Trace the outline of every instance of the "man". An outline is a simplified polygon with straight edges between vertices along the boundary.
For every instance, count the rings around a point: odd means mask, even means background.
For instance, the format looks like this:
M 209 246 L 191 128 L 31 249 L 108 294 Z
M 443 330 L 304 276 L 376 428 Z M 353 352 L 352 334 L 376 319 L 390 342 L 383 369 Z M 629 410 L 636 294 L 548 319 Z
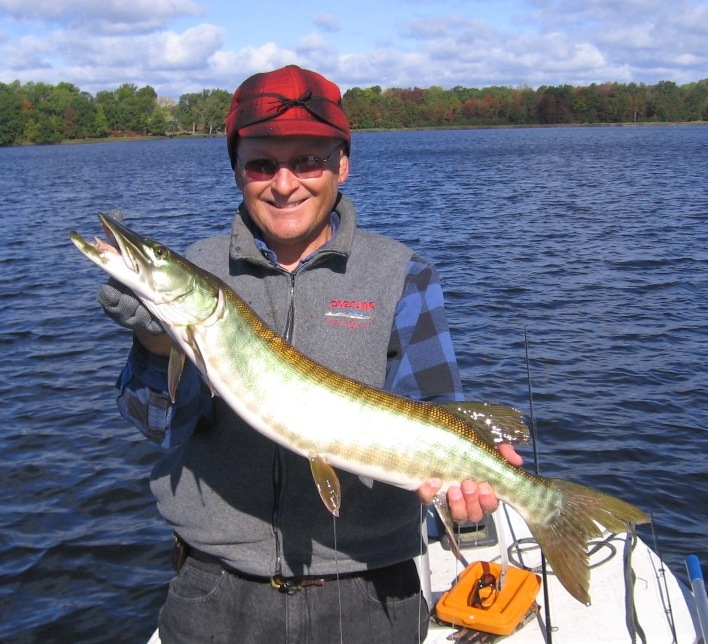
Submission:
M 151 484 L 160 511 L 175 531 L 180 552 L 187 557 L 172 585 L 159 621 L 162 642 L 325 642 L 336 641 L 361 642 L 423 641 L 427 630 L 428 608 L 420 598 L 420 585 L 413 558 L 420 553 L 421 501 L 430 503 L 441 482 L 429 481 L 415 494 L 341 472 L 343 507 L 335 522 L 317 495 L 307 460 L 281 448 L 251 429 L 217 397 L 213 399 L 193 366 L 184 371 L 177 402 L 172 406 L 166 393 L 166 362 L 171 340 L 131 294 L 110 283 L 100 293 L 101 304 L 112 317 L 135 332 L 135 341 L 119 383 L 119 410 L 167 452 L 152 472 Z M 357 229 L 353 204 L 338 190 L 349 174 L 350 131 L 338 88 L 319 74 L 292 66 L 248 78 L 235 92 L 227 119 L 227 146 L 237 185 L 244 195 L 230 234 L 201 240 L 188 248 L 187 258 L 226 281 L 262 319 L 298 349 L 325 366 L 368 384 L 416 399 L 443 402 L 462 398 L 461 385 L 445 317 L 442 292 L 433 267 L 401 243 Z M 498 504 L 490 486 L 467 481 L 447 493 L 453 519 L 475 521 Z M 504 455 L 517 465 L 521 458 L 509 447 Z

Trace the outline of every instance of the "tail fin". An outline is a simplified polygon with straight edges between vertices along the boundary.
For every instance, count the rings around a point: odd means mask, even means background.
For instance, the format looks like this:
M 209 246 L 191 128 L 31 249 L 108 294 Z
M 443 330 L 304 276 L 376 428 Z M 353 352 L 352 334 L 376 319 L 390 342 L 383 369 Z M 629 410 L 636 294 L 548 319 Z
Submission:
M 590 605 L 589 585 L 590 575 L 587 541 L 602 535 L 602 531 L 597 524 L 614 533 L 632 531 L 635 524 L 647 523 L 649 519 L 643 512 L 630 504 L 617 498 L 587 487 L 559 479 L 550 479 L 552 486 L 562 494 L 562 506 L 557 514 L 546 524 L 529 522 L 529 529 L 542 550 L 559 581 L 574 598 L 586 605 Z

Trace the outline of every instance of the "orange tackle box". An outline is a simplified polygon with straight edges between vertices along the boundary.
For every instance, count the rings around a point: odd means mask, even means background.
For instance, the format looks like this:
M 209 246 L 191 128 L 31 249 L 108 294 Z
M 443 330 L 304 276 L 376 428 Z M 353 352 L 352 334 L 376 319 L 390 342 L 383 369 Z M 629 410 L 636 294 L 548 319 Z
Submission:
M 541 578 L 534 573 L 511 566 L 508 567 L 500 590 L 499 584 L 502 568 L 501 564 L 490 562 L 476 562 L 469 565 L 459 576 L 454 586 L 443 594 L 436 605 L 436 612 L 439 619 L 454 626 L 462 626 L 479 631 L 502 635 L 508 635 L 514 631 L 532 607 L 541 585 Z

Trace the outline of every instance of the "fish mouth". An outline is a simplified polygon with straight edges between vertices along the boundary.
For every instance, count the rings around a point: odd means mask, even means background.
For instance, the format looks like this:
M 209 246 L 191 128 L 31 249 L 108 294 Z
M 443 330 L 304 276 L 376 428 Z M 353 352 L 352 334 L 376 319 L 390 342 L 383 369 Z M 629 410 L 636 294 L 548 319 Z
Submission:
M 113 218 L 103 213 L 99 213 L 98 216 L 108 240 L 114 242 L 115 246 L 96 237 L 94 244 L 99 253 L 104 253 L 118 255 L 122 258 L 127 268 L 139 275 L 142 269 L 146 264 L 146 257 L 143 247 L 145 238 L 131 230 Z
M 101 265 L 115 264 L 118 259 L 133 273 L 139 275 L 148 263 L 144 248 L 145 238 L 131 230 L 112 217 L 103 213 L 97 213 L 106 237 L 105 241 L 96 236 L 93 241 L 85 240 L 78 232 L 71 231 L 70 236 L 72 241 L 88 258 Z

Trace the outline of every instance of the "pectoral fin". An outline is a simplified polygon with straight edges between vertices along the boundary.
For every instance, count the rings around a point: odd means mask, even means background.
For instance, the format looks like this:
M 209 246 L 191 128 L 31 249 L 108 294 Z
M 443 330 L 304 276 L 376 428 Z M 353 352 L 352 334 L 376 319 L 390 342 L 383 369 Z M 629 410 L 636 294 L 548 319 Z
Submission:
M 337 475 L 333 468 L 320 456 L 310 457 L 311 469 L 316 486 L 320 496 L 326 507 L 334 516 L 338 517 L 341 501 L 340 483 Z
M 181 377 L 186 359 L 185 355 L 181 352 L 173 345 L 170 351 L 168 366 L 168 390 L 172 404 L 176 402 L 176 393 L 179 381 Z
M 195 363 L 197 367 L 201 372 L 210 391 L 213 397 L 216 393 L 209 378 L 209 372 L 205 361 L 201 352 L 199 344 L 195 337 L 194 328 L 191 326 L 187 326 L 186 329 L 187 340 L 192 350 Z

